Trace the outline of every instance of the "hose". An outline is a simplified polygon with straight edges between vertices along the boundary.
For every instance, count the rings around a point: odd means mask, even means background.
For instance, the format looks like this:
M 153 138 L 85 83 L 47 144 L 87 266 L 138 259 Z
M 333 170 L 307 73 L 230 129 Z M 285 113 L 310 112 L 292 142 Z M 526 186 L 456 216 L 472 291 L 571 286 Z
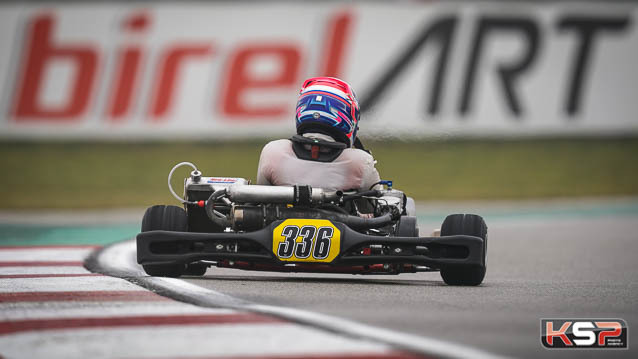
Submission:
M 184 199 L 178 196 L 175 192 L 172 187 L 171 181 L 173 174 L 177 168 L 184 166 L 190 166 L 194 171 L 198 171 L 197 167 L 192 163 L 190 162 L 180 162 L 171 169 L 168 176 L 168 187 L 171 194 L 180 202 L 184 204 L 196 204 L 196 202 L 191 202 Z
M 379 217 L 373 218 L 364 218 L 350 215 L 345 218 L 344 223 L 349 227 L 356 230 L 358 229 L 360 230 L 364 229 L 377 228 L 382 227 L 391 223 L 392 221 L 392 216 L 389 212 Z
M 382 193 L 378 190 L 370 190 L 366 191 L 360 192 L 353 194 L 349 195 L 345 195 L 340 199 L 344 202 L 367 196 L 378 197 L 382 196 Z

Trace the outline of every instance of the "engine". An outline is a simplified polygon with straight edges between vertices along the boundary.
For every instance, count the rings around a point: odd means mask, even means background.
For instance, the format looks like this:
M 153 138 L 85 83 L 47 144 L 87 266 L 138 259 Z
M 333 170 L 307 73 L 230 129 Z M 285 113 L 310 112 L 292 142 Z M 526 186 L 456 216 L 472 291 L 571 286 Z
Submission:
M 326 219 L 341 222 L 356 230 L 364 230 L 392 225 L 400 216 L 413 212 L 413 203 L 400 191 L 390 188 L 380 189 L 382 185 L 368 191 L 329 191 L 304 185 L 288 186 L 273 186 L 251 185 L 249 180 L 243 178 L 227 177 L 203 177 L 199 171 L 193 171 L 190 177 L 185 180 L 184 195 L 189 216 L 189 228 L 195 231 L 210 232 L 213 228 L 216 233 L 230 228 L 234 231 L 254 231 L 265 227 L 274 221 L 292 218 L 305 218 Z

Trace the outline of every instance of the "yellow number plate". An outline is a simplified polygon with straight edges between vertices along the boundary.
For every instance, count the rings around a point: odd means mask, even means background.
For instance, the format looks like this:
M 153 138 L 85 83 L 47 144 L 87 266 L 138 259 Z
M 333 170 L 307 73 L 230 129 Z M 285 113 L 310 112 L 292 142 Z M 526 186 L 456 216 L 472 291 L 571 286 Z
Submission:
M 273 234 L 273 252 L 281 261 L 308 262 L 320 262 L 327 263 L 331 262 L 339 255 L 341 234 L 337 227 L 327 220 L 299 219 L 288 219 L 283 222 L 274 229 Z

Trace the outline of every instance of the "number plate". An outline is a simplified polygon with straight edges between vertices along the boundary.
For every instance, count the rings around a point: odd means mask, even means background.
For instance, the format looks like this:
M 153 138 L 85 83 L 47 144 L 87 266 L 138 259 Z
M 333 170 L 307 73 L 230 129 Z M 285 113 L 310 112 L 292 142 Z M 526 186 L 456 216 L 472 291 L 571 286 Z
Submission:
M 273 254 L 282 261 L 307 262 L 317 262 L 330 263 L 339 255 L 340 249 L 340 230 L 328 220 L 296 219 L 288 219 L 283 222 L 274 229 L 273 234 Z

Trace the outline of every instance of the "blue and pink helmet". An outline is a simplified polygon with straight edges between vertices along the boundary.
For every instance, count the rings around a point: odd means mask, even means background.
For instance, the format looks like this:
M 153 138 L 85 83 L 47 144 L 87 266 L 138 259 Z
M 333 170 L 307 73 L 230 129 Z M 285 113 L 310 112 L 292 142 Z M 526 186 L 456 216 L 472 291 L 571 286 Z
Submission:
M 360 108 L 355 94 L 350 85 L 340 79 L 329 77 L 314 77 L 306 80 L 301 89 L 296 109 L 296 125 L 298 134 L 314 132 L 322 133 L 331 136 L 336 140 L 345 143 L 350 147 L 354 144 L 360 116 Z

